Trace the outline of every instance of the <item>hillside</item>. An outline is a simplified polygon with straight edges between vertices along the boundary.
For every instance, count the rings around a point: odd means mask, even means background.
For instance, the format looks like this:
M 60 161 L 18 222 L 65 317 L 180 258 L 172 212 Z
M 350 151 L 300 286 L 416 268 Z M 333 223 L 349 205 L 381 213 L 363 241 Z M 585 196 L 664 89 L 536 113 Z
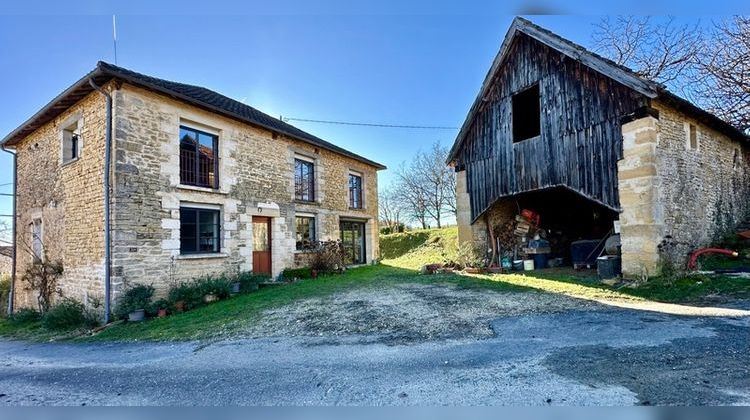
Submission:
M 439 263 L 449 259 L 455 259 L 457 248 L 457 226 L 452 226 L 438 229 L 417 230 L 380 236 L 380 245 L 381 257 L 384 264 L 406 268 L 417 269 L 427 263 Z

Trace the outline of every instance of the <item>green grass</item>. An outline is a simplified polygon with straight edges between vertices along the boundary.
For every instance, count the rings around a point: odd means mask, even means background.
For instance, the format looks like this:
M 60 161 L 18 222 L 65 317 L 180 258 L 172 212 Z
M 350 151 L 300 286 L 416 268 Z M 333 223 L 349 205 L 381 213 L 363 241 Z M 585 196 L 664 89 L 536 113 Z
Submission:
M 422 265 L 432 263 L 441 263 L 449 259 L 455 259 L 457 248 L 457 237 L 458 231 L 456 225 L 439 229 L 417 230 L 380 236 L 380 244 L 381 258 L 390 265 L 410 269 L 419 269 Z
M 304 299 L 329 296 L 338 292 L 358 288 L 372 288 L 387 287 L 399 283 L 450 284 L 469 289 L 550 293 L 586 299 L 630 300 L 634 301 L 653 300 L 667 302 L 693 302 L 712 294 L 731 296 L 750 297 L 750 280 L 718 276 L 714 277 L 686 277 L 668 281 L 657 278 L 638 288 L 613 288 L 600 283 L 593 271 L 578 272 L 571 269 L 550 269 L 518 274 L 460 276 L 456 275 L 419 275 L 418 270 L 423 264 L 440 262 L 455 255 L 457 231 L 455 227 L 385 235 L 381 239 L 382 264 L 351 269 L 344 274 L 308 279 L 293 283 L 266 287 L 256 292 L 232 298 L 187 312 L 140 323 L 114 325 L 94 336 L 75 336 L 76 331 L 59 333 L 44 330 L 38 322 L 19 324 L 0 319 L 0 336 L 34 340 L 67 339 L 86 341 L 192 340 L 225 337 L 240 333 L 257 321 L 263 312 Z

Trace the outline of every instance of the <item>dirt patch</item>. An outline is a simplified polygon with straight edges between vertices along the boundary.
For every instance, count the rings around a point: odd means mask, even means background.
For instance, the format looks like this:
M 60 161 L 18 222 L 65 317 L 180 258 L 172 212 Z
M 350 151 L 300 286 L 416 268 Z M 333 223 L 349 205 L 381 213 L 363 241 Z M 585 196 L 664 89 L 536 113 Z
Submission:
M 261 320 L 247 332 L 253 336 L 299 336 L 320 337 L 328 343 L 335 342 L 337 338 L 357 336 L 360 341 L 394 344 L 409 344 L 438 339 L 480 339 L 494 336 L 490 321 L 495 318 L 530 313 L 549 313 L 584 308 L 596 308 L 596 304 L 562 296 L 535 292 L 498 292 L 486 290 L 471 290 L 452 285 L 401 284 L 387 287 L 361 289 L 339 293 L 328 297 L 302 300 L 289 305 L 264 312 Z

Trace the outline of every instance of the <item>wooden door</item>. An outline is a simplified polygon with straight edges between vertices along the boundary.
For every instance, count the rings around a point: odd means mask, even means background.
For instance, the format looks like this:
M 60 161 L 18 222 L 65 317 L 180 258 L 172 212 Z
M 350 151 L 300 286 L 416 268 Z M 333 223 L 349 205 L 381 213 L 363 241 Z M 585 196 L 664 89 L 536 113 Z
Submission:
M 271 218 L 267 217 L 253 217 L 252 221 L 253 225 L 253 273 L 258 274 L 272 274 L 271 265 Z

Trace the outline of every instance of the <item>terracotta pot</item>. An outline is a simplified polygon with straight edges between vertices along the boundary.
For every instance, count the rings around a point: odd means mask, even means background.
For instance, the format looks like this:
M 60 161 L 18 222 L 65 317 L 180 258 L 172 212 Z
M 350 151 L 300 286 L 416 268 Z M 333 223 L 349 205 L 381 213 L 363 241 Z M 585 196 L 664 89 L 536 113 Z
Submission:
M 159 318 L 166 317 L 167 315 L 167 309 L 161 308 L 157 310 L 159 311 L 158 312 L 157 315 Z
M 314 279 L 318 277 L 318 271 L 316 270 L 311 270 L 311 277 Z
M 174 305 L 177 312 L 184 312 L 185 308 L 185 302 L 181 300 L 177 301 L 176 301 Z

